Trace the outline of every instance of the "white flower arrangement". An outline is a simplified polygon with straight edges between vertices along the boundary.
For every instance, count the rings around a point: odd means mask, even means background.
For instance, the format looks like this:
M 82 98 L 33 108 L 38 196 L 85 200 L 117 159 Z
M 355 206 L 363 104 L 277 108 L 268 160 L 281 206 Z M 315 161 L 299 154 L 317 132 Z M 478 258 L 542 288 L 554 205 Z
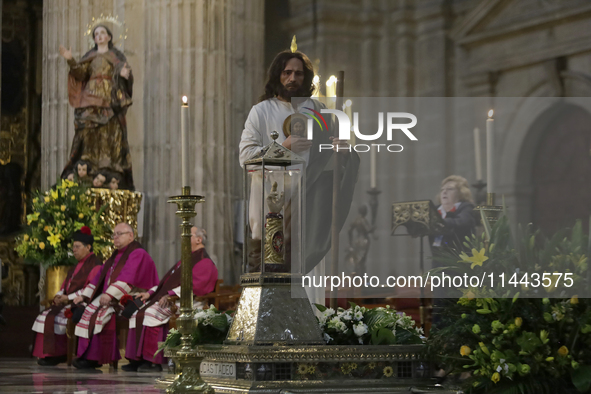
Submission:
M 317 319 L 320 327 L 324 334 L 324 338 L 327 344 L 361 344 L 365 345 L 372 344 L 399 344 L 422 343 L 422 329 L 417 327 L 411 317 L 396 311 L 390 307 L 370 309 L 352 304 L 350 309 L 339 308 L 336 310 L 319 305 L 316 305 L 321 313 Z

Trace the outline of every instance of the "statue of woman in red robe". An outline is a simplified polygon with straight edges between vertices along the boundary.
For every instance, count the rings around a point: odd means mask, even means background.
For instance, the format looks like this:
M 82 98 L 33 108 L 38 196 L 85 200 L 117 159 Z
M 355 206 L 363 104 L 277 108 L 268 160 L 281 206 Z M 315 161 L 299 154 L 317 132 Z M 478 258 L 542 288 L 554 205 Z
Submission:
M 68 83 L 69 102 L 75 109 L 75 134 L 68 163 L 61 174 L 63 178 L 74 166 L 79 160 L 88 162 L 92 171 L 98 173 L 106 171 L 119 174 L 122 180 L 120 188 L 134 190 L 134 186 L 129 145 L 127 139 L 126 112 L 132 101 L 133 75 L 124 55 L 112 45 L 112 32 L 105 26 L 100 24 L 93 28 L 92 33 L 95 44 L 94 48 L 89 51 L 78 61 L 73 59 L 71 50 L 60 45 L 60 53 L 67 61 L 70 68 Z

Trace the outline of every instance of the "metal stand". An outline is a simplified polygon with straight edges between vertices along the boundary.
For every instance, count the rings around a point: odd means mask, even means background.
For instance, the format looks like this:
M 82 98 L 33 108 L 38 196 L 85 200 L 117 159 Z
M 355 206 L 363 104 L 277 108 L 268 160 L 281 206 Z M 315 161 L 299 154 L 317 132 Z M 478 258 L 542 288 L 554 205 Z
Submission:
M 476 191 L 474 195 L 474 199 L 477 205 L 481 205 L 485 203 L 486 201 L 486 194 L 485 189 L 487 185 L 483 180 L 477 180 L 475 184 L 472 184 L 472 187 L 477 190 Z
M 185 186 L 182 190 L 182 195 L 169 197 L 168 203 L 177 203 L 176 215 L 182 218 L 181 251 L 181 300 L 180 316 L 177 320 L 177 325 L 181 334 L 181 348 L 173 358 L 179 371 L 172 385 L 167 389 L 167 393 L 199 393 L 214 394 L 214 389 L 202 380 L 200 374 L 200 365 L 203 357 L 191 348 L 192 332 L 194 328 L 193 307 L 192 270 L 191 257 L 191 230 L 192 224 L 188 221 L 196 215 L 195 204 L 204 202 L 204 197 L 190 194 L 190 186 Z
M 495 193 L 487 193 L 487 198 L 486 205 L 481 205 L 475 208 L 483 212 L 484 216 L 492 227 L 497 222 L 501 215 L 504 207 L 495 205 Z
M 371 212 L 371 221 L 372 229 L 375 229 L 375 225 L 377 216 L 378 198 L 378 197 L 381 192 L 381 191 L 376 188 L 378 187 L 373 187 L 366 192 L 370 195 L 369 201 L 369 205 Z M 377 237 L 376 233 L 374 231 L 374 239 L 378 238 Z

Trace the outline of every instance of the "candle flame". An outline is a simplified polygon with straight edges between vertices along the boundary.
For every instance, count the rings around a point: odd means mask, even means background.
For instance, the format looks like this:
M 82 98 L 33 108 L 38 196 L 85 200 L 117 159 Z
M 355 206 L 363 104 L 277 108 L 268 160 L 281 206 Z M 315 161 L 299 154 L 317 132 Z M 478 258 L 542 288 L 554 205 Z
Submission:
M 488 117 L 491 118 L 492 118 L 494 113 L 493 109 L 492 109 L 488 111 Z
M 182 96 L 182 103 L 184 106 L 188 105 L 188 97 L 186 96 Z
M 319 76 L 317 75 L 315 75 L 313 79 L 313 84 L 318 84 L 320 80 Z
M 346 99 L 345 105 L 346 107 L 350 107 L 352 104 L 352 102 L 349 98 L 347 101 Z
M 330 86 L 336 83 L 337 81 L 337 80 L 336 76 L 333 75 L 327 80 L 326 85 L 329 86 Z

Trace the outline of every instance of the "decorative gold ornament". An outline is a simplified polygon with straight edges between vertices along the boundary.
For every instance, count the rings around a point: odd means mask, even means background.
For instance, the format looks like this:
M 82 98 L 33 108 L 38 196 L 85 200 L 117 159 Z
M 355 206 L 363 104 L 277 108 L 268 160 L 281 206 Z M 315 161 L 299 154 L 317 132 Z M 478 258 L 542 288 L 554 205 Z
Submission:
M 191 259 L 191 230 L 192 224 L 188 221 L 196 215 L 195 204 L 205 202 L 204 197 L 191 194 L 189 185 L 182 188 L 182 189 L 182 195 L 169 197 L 168 203 L 173 203 L 177 205 L 176 215 L 182 218 L 181 249 L 181 301 L 180 316 L 176 321 L 181 335 L 181 349 L 175 353 L 174 359 L 178 373 L 173 383 L 166 389 L 167 393 L 191 393 L 214 394 L 214 390 L 200 378 L 200 366 L 202 358 L 191 348 L 192 334 L 195 323 L 192 313 L 193 301 L 193 283 Z
M 123 42 L 127 39 L 127 35 L 128 29 L 126 26 L 124 21 L 119 20 L 117 15 L 114 16 L 110 14 L 105 16 L 102 12 L 98 18 L 92 17 L 91 22 L 87 24 L 87 29 L 84 35 L 88 39 L 89 47 L 94 47 L 95 44 L 93 34 L 93 30 L 99 25 L 106 25 L 111 24 L 110 29 L 113 36 L 113 41 L 117 40 L 119 43 Z M 117 32 L 114 31 L 117 26 Z
M 414 237 L 430 235 L 434 233 L 436 228 L 437 223 L 442 223 L 442 220 L 431 200 L 425 200 L 423 201 L 417 201 L 394 203 L 392 214 L 392 229 L 391 234 L 394 234 L 396 230 L 399 226 L 406 226 L 408 234 Z
M 295 53 L 297 50 L 296 36 L 294 35 L 292 39 L 291 45 L 290 48 L 292 53 Z
M 65 279 L 70 268 L 69 266 L 52 266 L 47 269 L 46 273 L 47 277 L 45 284 L 46 284 L 46 289 L 45 306 L 48 307 L 50 306 L 56 294 L 60 291 L 62 283 Z
M 267 204 L 269 208 L 269 212 L 266 216 L 265 233 L 265 262 L 268 264 L 284 264 L 284 242 L 283 221 L 283 217 L 280 213 L 284 205 L 284 192 L 279 193 L 277 190 L 277 182 L 273 182 L 271 193 L 267 197 Z
M 91 188 L 89 191 L 91 204 L 95 206 L 98 211 L 103 204 L 108 204 L 109 208 L 105 210 L 100 218 L 105 221 L 112 230 L 118 223 L 124 222 L 129 224 L 137 234 L 137 217 L 141 207 L 142 193 L 125 190 L 114 190 L 98 188 Z M 109 256 L 114 250 L 111 246 L 108 250 L 103 251 L 105 256 Z M 106 240 L 110 240 L 111 234 L 105 234 Z
M 285 137 L 289 137 L 291 134 L 301 137 L 306 137 L 306 126 L 308 118 L 304 115 L 299 113 L 295 113 L 290 115 L 284 120 L 282 128 Z
M 487 193 L 487 200 L 486 205 L 477 206 L 475 209 L 477 211 L 481 211 L 481 216 L 487 220 L 491 227 L 495 224 L 502 215 L 503 211 L 503 206 L 499 206 L 495 205 L 495 201 L 496 193 Z

